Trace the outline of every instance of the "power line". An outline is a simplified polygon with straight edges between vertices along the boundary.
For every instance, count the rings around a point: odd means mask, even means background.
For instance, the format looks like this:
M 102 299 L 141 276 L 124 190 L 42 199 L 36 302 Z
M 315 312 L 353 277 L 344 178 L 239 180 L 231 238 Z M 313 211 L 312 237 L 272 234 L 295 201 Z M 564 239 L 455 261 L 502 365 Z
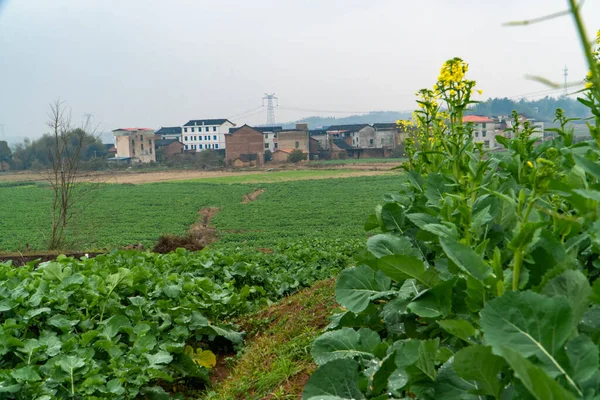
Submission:
M 351 111 L 331 110 L 313 109 L 297 107 L 289 106 L 279 106 L 280 109 L 290 111 L 297 111 L 312 112 L 329 113 L 352 114 L 367 114 L 373 112 L 371 111 Z
M 228 118 L 229 119 L 236 119 L 242 117 L 246 114 L 248 114 L 256 111 L 257 110 L 261 109 L 265 106 L 263 105 L 260 106 L 235 115 Z

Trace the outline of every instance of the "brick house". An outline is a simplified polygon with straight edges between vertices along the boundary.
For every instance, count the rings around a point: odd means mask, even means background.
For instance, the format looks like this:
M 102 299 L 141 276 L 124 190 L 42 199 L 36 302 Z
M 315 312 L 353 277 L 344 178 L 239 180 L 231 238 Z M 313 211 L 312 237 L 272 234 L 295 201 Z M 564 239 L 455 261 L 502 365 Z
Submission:
M 156 140 L 155 138 L 155 149 L 156 157 L 157 161 L 165 161 L 175 156 L 183 153 L 184 145 L 179 140 L 173 139 L 162 139 Z
M 225 135 L 226 165 L 238 167 L 247 166 L 264 166 L 264 137 L 263 133 L 247 125 L 243 125 L 241 128 L 231 129 L 229 133 Z

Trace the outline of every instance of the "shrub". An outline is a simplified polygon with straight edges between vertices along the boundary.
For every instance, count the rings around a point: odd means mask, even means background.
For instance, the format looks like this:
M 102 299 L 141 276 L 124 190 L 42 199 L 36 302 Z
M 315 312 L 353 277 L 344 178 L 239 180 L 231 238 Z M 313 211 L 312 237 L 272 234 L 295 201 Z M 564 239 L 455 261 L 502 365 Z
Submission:
M 299 162 L 307 159 L 307 155 L 300 150 L 298 149 L 294 149 L 289 153 L 288 158 L 288 162 L 294 163 L 298 163 Z

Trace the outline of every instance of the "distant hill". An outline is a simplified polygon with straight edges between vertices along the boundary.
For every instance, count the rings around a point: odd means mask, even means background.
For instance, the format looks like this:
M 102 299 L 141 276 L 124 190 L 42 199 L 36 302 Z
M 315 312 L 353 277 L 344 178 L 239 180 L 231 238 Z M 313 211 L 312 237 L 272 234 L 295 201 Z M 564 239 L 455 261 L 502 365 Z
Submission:
M 333 125 L 350 124 L 362 124 L 385 123 L 394 122 L 400 119 L 411 119 L 411 112 L 393 111 L 378 111 L 366 114 L 354 115 L 339 118 L 333 117 L 324 117 L 312 116 L 297 121 L 289 122 L 282 124 L 284 128 L 294 128 L 296 123 L 307 123 L 310 129 L 316 129 Z

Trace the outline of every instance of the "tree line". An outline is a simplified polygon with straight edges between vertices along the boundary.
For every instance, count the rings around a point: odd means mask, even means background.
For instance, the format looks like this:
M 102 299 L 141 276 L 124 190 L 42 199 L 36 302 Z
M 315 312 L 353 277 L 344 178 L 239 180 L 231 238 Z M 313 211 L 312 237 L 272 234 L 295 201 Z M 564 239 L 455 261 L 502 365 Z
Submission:
M 566 115 L 572 118 L 586 118 L 591 116 L 589 109 L 576 100 L 571 98 L 562 96 L 557 98 L 547 96 L 537 100 L 530 100 L 522 99 L 517 101 L 507 98 L 491 98 L 485 101 L 475 104 L 470 110 L 471 114 L 488 116 L 509 115 L 515 110 L 539 121 L 550 122 L 554 120 L 556 109 L 560 108 L 564 110 Z

